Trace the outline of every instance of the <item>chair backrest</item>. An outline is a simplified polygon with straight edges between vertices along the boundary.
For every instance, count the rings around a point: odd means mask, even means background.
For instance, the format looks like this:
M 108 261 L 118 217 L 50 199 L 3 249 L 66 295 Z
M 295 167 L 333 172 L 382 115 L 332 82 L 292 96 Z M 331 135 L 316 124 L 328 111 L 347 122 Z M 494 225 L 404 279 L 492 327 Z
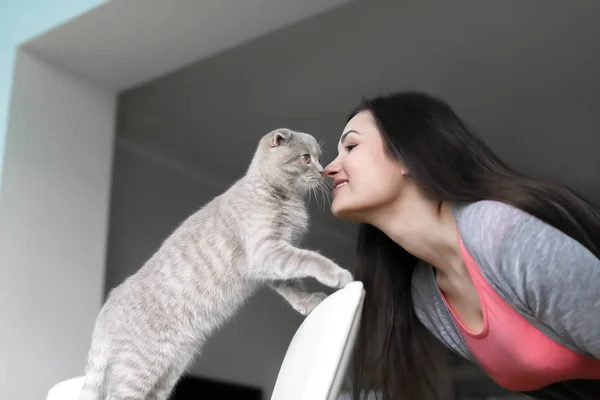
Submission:
M 351 353 L 355 342 L 362 311 L 365 293 L 362 282 L 355 281 L 327 297 L 307 316 L 294 335 L 288 348 L 279 372 L 272 395 L 271 400 L 334 400 L 338 398 L 341 386 L 348 367 Z
M 85 376 L 80 376 L 72 378 L 60 382 L 54 385 L 49 391 L 47 395 L 46 400 L 77 400 L 83 387 Z

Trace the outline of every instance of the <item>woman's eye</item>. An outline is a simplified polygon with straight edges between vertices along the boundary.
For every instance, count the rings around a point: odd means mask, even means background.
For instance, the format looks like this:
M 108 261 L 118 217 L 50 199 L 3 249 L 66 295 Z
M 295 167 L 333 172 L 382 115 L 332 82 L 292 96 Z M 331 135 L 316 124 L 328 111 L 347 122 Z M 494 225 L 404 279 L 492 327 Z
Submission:
M 357 146 L 356 145 L 347 145 L 346 147 L 345 145 L 345 149 L 348 153 L 349 152 L 354 148 Z
M 311 160 L 311 158 L 309 154 L 305 154 L 301 156 L 302 161 L 306 164 L 310 164 Z

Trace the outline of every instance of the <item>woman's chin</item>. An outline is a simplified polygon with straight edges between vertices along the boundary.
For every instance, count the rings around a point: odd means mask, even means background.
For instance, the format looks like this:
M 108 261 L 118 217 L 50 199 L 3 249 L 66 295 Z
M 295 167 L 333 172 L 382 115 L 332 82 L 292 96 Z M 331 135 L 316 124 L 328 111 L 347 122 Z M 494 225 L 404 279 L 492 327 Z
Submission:
M 338 202 L 334 199 L 331 205 L 331 211 L 334 216 L 340 219 L 346 220 L 354 222 L 361 222 L 361 218 L 360 218 L 358 210 L 352 207 L 347 206 Z

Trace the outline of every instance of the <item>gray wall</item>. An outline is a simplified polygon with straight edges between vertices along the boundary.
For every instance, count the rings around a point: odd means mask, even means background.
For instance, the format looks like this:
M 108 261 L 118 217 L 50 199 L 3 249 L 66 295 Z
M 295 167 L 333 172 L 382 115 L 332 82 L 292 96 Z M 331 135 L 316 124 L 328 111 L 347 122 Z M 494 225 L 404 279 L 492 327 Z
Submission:
M 600 185 L 600 158 L 595 156 L 599 147 L 600 59 L 597 43 L 600 32 L 600 1 L 584 0 L 565 6 L 562 0 L 509 0 L 501 2 L 408 0 L 398 1 L 368 0 L 359 1 L 186 68 L 164 78 L 125 93 L 121 98 L 119 134 L 195 167 L 208 171 L 228 182 L 245 168 L 258 135 L 280 125 L 306 130 L 328 140 L 327 149 L 331 155 L 347 114 L 362 96 L 399 89 L 422 89 L 444 97 L 479 130 L 486 141 L 507 161 L 526 171 L 568 182 L 588 194 L 597 196 Z
M 558 0 L 482 2 L 476 0 L 447 2 L 422 0 L 392 1 L 367 0 L 354 3 L 185 68 L 153 82 L 121 94 L 119 103 L 118 140 L 114 177 L 107 286 L 111 287 L 136 270 L 178 222 L 244 172 L 252 155 L 258 136 L 280 125 L 307 131 L 327 140 L 326 159 L 334 158 L 336 141 L 343 127 L 345 117 L 361 97 L 401 89 L 420 89 L 444 97 L 470 122 L 501 157 L 524 172 L 565 182 L 600 203 L 600 112 L 600 57 L 596 46 L 600 31 L 600 3 L 592 0 L 568 4 Z M 301 319 L 268 293 L 260 293 L 224 332 L 216 336 L 194 370 L 198 373 L 271 387 L 288 340 Z M 355 226 L 334 219 L 328 212 L 313 211 L 316 226 L 307 243 L 351 268 Z

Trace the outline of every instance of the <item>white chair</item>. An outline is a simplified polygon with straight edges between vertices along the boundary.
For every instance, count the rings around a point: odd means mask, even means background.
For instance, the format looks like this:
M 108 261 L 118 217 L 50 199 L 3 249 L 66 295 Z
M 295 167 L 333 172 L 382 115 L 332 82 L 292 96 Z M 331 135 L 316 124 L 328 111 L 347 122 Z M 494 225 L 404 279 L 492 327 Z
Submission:
M 296 332 L 289 346 L 280 369 L 272 395 L 270 400 L 337 400 L 349 363 L 350 356 L 356 339 L 365 295 L 362 282 L 354 281 L 342 289 L 335 292 L 322 301 L 305 319 Z
M 342 289 L 335 292 L 322 301 L 304 320 L 292 338 L 279 372 L 272 395 L 271 400 L 334 400 L 338 398 L 343 379 L 347 370 L 351 353 L 356 337 L 361 316 L 365 293 L 361 282 L 355 280 Z M 51 388 L 45 400 L 77 400 L 84 383 L 84 377 L 80 376 L 59 382 Z
M 56 384 L 49 390 L 46 400 L 77 400 L 81 391 L 82 390 L 85 378 L 84 376 L 79 376 L 77 377 L 71 378 L 60 382 Z

